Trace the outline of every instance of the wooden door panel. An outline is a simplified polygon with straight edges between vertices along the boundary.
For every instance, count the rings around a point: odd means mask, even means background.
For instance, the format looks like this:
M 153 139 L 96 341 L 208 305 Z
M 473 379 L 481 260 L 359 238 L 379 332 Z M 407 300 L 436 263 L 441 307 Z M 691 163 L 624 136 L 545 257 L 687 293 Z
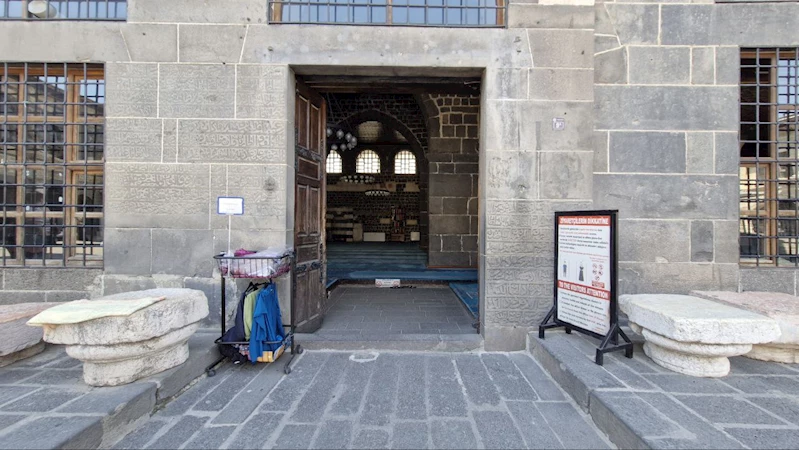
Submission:
M 301 207 L 295 216 L 296 224 L 295 222 L 296 237 L 301 238 L 307 236 L 309 227 L 308 221 L 307 206 L 308 191 L 309 187 L 307 185 L 297 184 L 297 192 L 296 199 L 297 205 Z
M 317 154 L 321 154 L 320 142 L 321 133 L 320 122 L 319 117 L 320 119 L 321 112 L 318 105 L 310 104 L 309 143 L 310 141 L 309 149 Z
M 297 95 L 297 111 L 296 124 L 298 132 L 298 138 L 297 145 L 304 148 L 308 148 L 308 100 L 300 94 Z
M 297 80 L 297 92 L 295 102 L 295 134 L 296 138 L 295 155 L 295 243 L 297 262 L 296 290 L 295 301 L 296 323 L 300 332 L 312 332 L 320 327 L 326 299 L 325 279 L 326 269 L 324 248 L 325 236 L 324 220 L 325 214 L 325 148 L 326 108 L 324 99 Z
M 309 235 L 320 236 L 322 226 L 320 222 L 321 205 L 320 200 L 320 188 L 311 186 L 309 189 L 308 194 L 309 217 L 308 222 L 309 227 L 307 231 Z

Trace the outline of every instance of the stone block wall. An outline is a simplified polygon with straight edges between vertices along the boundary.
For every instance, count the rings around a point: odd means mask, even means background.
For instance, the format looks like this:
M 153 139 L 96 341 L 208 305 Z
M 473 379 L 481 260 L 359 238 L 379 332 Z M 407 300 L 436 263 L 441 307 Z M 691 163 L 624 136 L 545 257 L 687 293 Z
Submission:
M 480 98 L 477 204 L 478 263 L 481 285 L 482 330 L 487 350 L 517 350 L 551 305 L 553 211 L 594 207 L 620 208 L 622 218 L 621 279 L 623 292 L 675 292 L 690 289 L 733 289 L 761 285 L 763 271 L 739 271 L 737 261 L 737 62 L 739 46 L 799 46 L 799 6 L 796 2 L 716 4 L 645 1 L 599 3 L 549 0 L 546 4 L 511 0 L 507 29 L 472 29 L 338 26 L 286 26 L 266 24 L 267 2 L 262 0 L 198 1 L 131 0 L 128 23 L 56 22 L 5 22 L 0 29 L 0 60 L 26 62 L 101 62 L 107 67 L 106 259 L 104 272 L 39 269 L 3 270 L 5 300 L 99 293 L 160 284 L 202 286 L 212 296 L 219 290 L 210 255 L 227 247 L 226 220 L 215 216 L 213 202 L 217 195 L 242 195 L 250 214 L 233 222 L 233 239 L 241 246 L 275 245 L 293 240 L 293 71 L 336 75 L 483 76 Z M 797 292 L 795 271 L 781 271 L 771 278 L 783 290 Z M 565 130 L 552 129 L 554 118 L 565 119 Z M 638 151 L 643 138 L 649 151 Z
M 215 216 L 213 200 L 219 195 L 242 195 L 251 214 L 233 222 L 233 237 L 238 246 L 253 247 L 291 242 L 293 235 L 293 70 L 343 75 L 358 73 L 383 76 L 484 76 L 480 94 L 479 153 L 465 164 L 481 163 L 478 185 L 478 262 L 483 290 L 481 310 L 486 349 L 522 349 L 525 335 L 551 303 L 551 295 L 537 287 L 547 282 L 546 258 L 529 253 L 538 242 L 519 241 L 519 236 L 546 236 L 552 231 L 548 218 L 554 201 L 568 194 L 567 204 L 591 197 L 585 192 L 591 181 L 583 179 L 562 189 L 559 182 L 539 184 L 539 163 L 568 167 L 569 173 L 582 174 L 583 137 L 576 126 L 559 135 L 545 131 L 556 109 L 589 121 L 566 91 L 527 90 L 534 66 L 589 69 L 582 59 L 593 51 L 583 45 L 582 21 L 561 18 L 560 7 L 541 5 L 511 5 L 511 15 L 520 18 L 510 29 L 479 29 L 333 26 L 286 26 L 266 24 L 266 1 L 242 0 L 219 2 L 131 0 L 127 23 L 57 22 L 9 22 L 0 27 L 0 59 L 7 61 L 93 61 L 107 64 L 108 133 L 118 136 L 108 142 L 105 271 L 92 277 L 91 289 L 75 286 L 76 291 L 103 293 L 162 285 L 196 286 L 205 289 L 212 300 L 218 297 L 218 278 L 209 257 L 227 247 L 226 220 Z M 538 22 L 520 10 L 538 6 L 554 20 Z M 504 164 L 512 177 L 487 185 L 488 166 L 502 174 Z M 518 248 L 500 253 L 486 242 L 486 235 L 495 243 Z M 50 279 L 37 279 L 30 289 L 50 290 Z M 558 174 L 540 170 L 547 181 L 557 181 Z M 542 130 L 537 140 L 530 132 L 538 121 Z M 470 174 L 469 199 L 475 193 Z M 457 197 L 467 197 L 463 183 Z M 474 135 L 458 136 L 465 143 Z M 31 274 L 51 272 L 30 269 Z M 523 132 L 525 149 L 519 144 Z M 469 235 L 475 234 L 470 220 Z
M 767 284 L 755 282 L 769 277 L 759 268 L 757 277 L 744 270 L 739 281 L 738 214 L 739 47 L 753 46 L 789 46 L 798 44 L 799 4 L 676 4 L 655 1 L 638 3 L 604 2 L 595 4 L 595 86 L 594 199 L 596 207 L 620 209 L 620 286 L 623 293 L 646 292 L 685 292 L 686 288 L 734 290 L 756 286 L 769 289 Z M 782 275 L 777 275 L 772 289 L 781 285 Z M 796 289 L 792 275 L 789 290 L 792 294 Z
M 457 94 L 437 95 L 421 95 L 420 99 L 426 118 L 430 137 L 428 157 L 429 165 L 429 184 L 430 245 L 428 264 L 433 267 L 478 267 L 478 204 L 480 95 L 476 93 L 472 95 Z
M 480 255 L 485 268 L 480 281 L 480 307 L 484 314 L 486 342 L 502 342 L 497 348 L 510 350 L 538 324 L 552 305 L 554 211 L 591 208 L 593 180 L 593 55 L 594 49 L 593 6 L 546 5 L 512 1 L 509 8 L 509 27 L 525 29 L 525 43 L 532 58 L 531 64 L 489 68 L 485 72 L 481 97 L 479 207 L 481 236 Z M 565 129 L 554 130 L 552 120 L 557 118 L 565 120 Z

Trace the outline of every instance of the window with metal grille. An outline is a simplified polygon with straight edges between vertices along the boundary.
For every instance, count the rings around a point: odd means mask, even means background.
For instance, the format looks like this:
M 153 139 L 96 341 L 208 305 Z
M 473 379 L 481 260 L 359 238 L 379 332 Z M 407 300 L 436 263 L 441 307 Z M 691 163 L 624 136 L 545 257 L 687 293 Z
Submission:
M 0 0 L 0 20 L 100 20 L 123 21 L 127 19 L 127 0 Z
M 742 263 L 775 266 L 799 266 L 799 156 L 797 152 L 799 145 L 799 48 L 785 48 L 767 49 L 742 49 L 740 95 L 741 99 L 740 152 L 740 255 Z
M 503 0 L 270 0 L 270 5 L 269 23 L 357 24 L 448 27 L 505 27 L 507 2 Z
M 342 173 L 343 169 L 342 159 L 340 155 L 337 151 L 333 150 L 327 155 L 326 168 L 326 172 L 332 174 L 338 174 Z
M 356 173 L 380 173 L 380 161 L 379 157 L 376 152 L 369 150 L 365 150 L 360 152 L 356 159 Z
M 0 219 L 0 236 L 3 246 L 0 252 L 1 266 L 96 266 L 102 264 L 103 218 L 104 105 L 105 101 L 104 69 L 100 64 L 18 64 L 0 63 L 0 188 L 2 192 L 2 215 Z
M 416 174 L 416 159 L 414 155 L 410 151 L 404 150 L 396 154 L 394 162 L 395 164 L 395 174 Z

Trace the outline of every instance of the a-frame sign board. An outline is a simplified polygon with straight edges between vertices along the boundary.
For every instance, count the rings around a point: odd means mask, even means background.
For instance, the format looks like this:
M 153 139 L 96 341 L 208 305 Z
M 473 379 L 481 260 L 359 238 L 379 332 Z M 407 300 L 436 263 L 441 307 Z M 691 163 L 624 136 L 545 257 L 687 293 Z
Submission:
M 618 325 L 617 278 L 618 265 L 617 250 L 617 210 L 555 212 L 555 262 L 554 305 L 539 327 L 539 338 L 544 339 L 546 329 L 564 327 L 567 334 L 574 330 L 601 340 L 601 344 L 596 351 L 596 363 L 602 366 L 604 352 L 624 350 L 627 358 L 633 357 L 633 344 Z M 619 337 L 623 339 L 623 343 L 619 344 Z

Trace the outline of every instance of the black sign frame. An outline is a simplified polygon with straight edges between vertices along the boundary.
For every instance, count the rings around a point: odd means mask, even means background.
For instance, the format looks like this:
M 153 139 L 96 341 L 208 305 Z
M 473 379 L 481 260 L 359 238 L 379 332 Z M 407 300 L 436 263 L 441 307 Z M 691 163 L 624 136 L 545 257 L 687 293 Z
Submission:
M 599 365 L 603 365 L 605 353 L 624 350 L 626 358 L 633 358 L 633 344 L 620 327 L 618 319 L 618 301 L 617 296 L 618 274 L 618 236 L 617 227 L 618 210 L 592 210 L 590 211 L 569 211 L 555 212 L 554 221 L 554 233 L 555 237 L 554 250 L 554 302 L 553 306 L 539 326 L 539 339 L 545 339 L 545 330 L 563 327 L 568 335 L 574 330 L 600 340 L 600 344 L 596 351 L 595 362 Z M 610 328 L 607 334 L 603 335 L 580 327 L 558 319 L 557 313 L 558 305 L 558 271 L 559 237 L 559 218 L 571 216 L 610 216 L 610 312 Z M 624 343 L 619 343 L 619 337 L 623 339 Z

